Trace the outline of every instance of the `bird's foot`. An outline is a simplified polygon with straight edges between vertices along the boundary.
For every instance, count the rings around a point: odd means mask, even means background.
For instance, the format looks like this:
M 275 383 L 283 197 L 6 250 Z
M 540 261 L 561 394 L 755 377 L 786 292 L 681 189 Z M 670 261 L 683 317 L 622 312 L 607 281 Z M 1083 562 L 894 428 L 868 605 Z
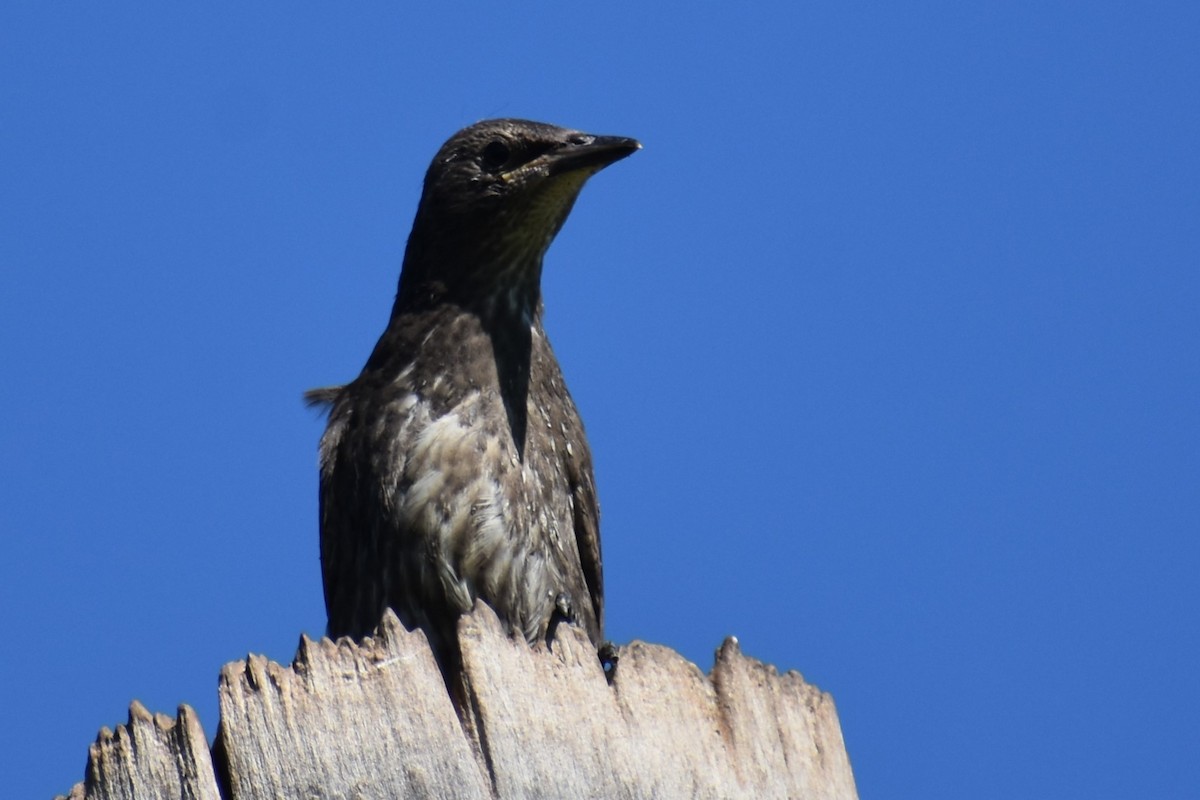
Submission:
M 555 614 L 561 621 L 565 621 L 571 624 L 575 624 L 578 620 L 573 607 L 571 596 L 565 592 L 561 592 L 555 598 Z
M 564 591 L 555 596 L 554 605 L 546 629 L 546 640 L 548 644 L 553 643 L 559 623 L 564 622 L 573 625 L 577 623 L 577 617 L 575 613 L 570 595 Z
M 620 646 L 612 642 L 607 640 L 602 643 L 598 649 L 598 656 L 605 674 L 606 679 L 610 684 L 615 676 L 620 656 Z

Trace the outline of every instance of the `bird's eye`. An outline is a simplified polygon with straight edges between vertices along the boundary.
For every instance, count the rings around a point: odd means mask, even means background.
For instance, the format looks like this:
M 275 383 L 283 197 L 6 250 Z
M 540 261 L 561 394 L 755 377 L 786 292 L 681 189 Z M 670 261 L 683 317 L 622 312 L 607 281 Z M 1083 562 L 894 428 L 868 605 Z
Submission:
M 501 140 L 497 139 L 488 143 L 483 150 L 483 163 L 486 168 L 494 170 L 504 166 L 508 161 L 511 155 L 510 150 L 506 143 Z

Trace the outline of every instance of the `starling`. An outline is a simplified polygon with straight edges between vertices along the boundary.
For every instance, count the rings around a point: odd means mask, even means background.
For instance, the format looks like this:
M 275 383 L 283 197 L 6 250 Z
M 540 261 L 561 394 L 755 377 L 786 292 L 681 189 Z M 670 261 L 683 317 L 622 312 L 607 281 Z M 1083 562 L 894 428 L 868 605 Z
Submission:
M 593 135 L 521 119 L 484 120 L 458 132 L 442 146 L 429 168 L 407 247 L 390 320 L 358 378 L 345 386 L 310 391 L 309 402 L 330 405 L 328 425 L 320 444 L 320 521 L 321 557 L 329 636 L 370 634 L 390 606 L 409 628 L 422 627 L 445 668 L 447 652 L 456 652 L 456 620 L 478 598 L 488 603 L 507 626 L 531 643 L 549 636 L 558 620 L 580 624 L 598 647 L 603 643 L 603 591 L 598 508 L 591 458 L 583 426 L 543 328 L 540 282 L 544 255 L 589 176 L 641 148 L 635 139 Z

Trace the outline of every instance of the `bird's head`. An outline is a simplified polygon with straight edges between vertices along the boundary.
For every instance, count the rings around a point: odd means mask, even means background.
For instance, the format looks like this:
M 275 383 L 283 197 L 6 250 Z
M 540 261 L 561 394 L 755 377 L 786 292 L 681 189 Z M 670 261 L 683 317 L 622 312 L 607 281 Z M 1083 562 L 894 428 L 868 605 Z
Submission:
M 484 120 L 458 132 L 442 146 L 429 168 L 405 258 L 398 302 L 440 297 L 471 304 L 509 300 L 513 306 L 537 302 L 542 257 L 565 220 L 586 180 L 604 167 L 633 153 L 642 146 L 632 138 L 592 135 L 543 123 L 514 119 Z

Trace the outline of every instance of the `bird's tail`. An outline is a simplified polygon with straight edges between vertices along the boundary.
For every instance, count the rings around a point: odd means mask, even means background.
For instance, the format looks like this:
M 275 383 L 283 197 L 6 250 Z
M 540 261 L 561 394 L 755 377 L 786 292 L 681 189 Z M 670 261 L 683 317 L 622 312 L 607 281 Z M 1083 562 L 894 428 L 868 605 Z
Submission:
M 335 386 L 321 387 L 308 390 L 303 393 L 303 399 L 307 407 L 327 411 L 333 405 L 344 386 L 340 385 Z

